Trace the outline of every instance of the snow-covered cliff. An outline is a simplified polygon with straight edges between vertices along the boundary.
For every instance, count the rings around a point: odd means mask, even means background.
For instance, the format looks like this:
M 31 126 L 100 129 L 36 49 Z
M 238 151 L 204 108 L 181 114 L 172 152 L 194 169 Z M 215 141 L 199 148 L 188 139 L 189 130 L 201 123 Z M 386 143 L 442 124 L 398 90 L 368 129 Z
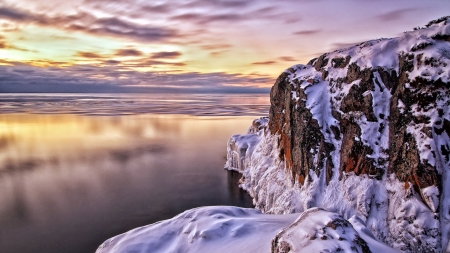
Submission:
M 294 65 L 279 76 L 271 91 L 270 117 L 255 120 L 247 135 L 233 135 L 228 144 L 228 160 L 225 168 L 240 171 L 243 175 L 241 187 L 247 190 L 254 199 L 255 207 L 266 213 L 281 214 L 302 212 L 316 206 L 341 215 L 346 219 L 354 216 L 364 222 L 377 239 L 395 248 L 408 252 L 450 252 L 450 88 L 450 18 L 446 17 L 429 23 L 423 28 L 408 32 L 397 38 L 372 40 L 344 49 L 325 54 L 305 65 Z
M 325 54 L 305 65 L 294 65 L 279 76 L 271 91 L 270 117 L 256 119 L 245 135 L 233 135 L 229 140 L 226 168 L 242 172 L 241 186 L 253 197 L 256 210 L 233 207 L 205 207 L 189 210 L 171 219 L 135 229 L 107 240 L 98 248 L 97 253 L 148 252 L 338 252 L 450 252 L 450 16 L 430 22 L 423 28 L 408 32 L 397 38 L 368 41 L 351 47 Z

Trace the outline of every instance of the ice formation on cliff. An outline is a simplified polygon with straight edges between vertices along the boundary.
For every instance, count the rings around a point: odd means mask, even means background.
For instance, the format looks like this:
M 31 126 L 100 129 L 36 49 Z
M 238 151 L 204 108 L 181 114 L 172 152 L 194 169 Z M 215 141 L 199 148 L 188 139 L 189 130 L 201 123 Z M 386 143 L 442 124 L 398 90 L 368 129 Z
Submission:
M 313 207 L 320 207 L 339 214 L 347 219 L 355 215 L 365 222 L 376 238 L 398 249 L 409 252 L 450 252 L 449 236 L 450 232 L 450 177 L 449 173 L 450 129 L 450 21 L 448 17 L 431 23 L 425 28 L 409 32 L 398 38 L 373 40 L 344 49 L 325 54 L 306 65 L 296 65 L 286 70 L 278 79 L 271 91 L 271 101 L 270 122 L 265 119 L 256 120 L 247 135 L 233 135 L 229 142 L 226 168 L 239 171 L 243 174 L 241 187 L 250 193 L 256 207 L 266 213 L 283 214 L 304 211 Z M 241 143 L 252 143 L 246 146 Z
M 96 253 L 149 252 L 293 252 L 450 252 L 450 174 L 450 93 L 449 89 L 450 71 L 450 16 L 431 22 L 424 28 L 409 32 L 398 38 L 373 40 L 344 49 L 325 54 L 305 65 L 295 65 L 281 74 L 271 91 L 270 117 L 256 119 L 246 134 L 232 136 L 228 143 L 226 168 L 243 174 L 240 186 L 251 194 L 257 210 L 232 207 L 206 207 L 189 210 L 173 218 L 133 230 L 105 241 Z

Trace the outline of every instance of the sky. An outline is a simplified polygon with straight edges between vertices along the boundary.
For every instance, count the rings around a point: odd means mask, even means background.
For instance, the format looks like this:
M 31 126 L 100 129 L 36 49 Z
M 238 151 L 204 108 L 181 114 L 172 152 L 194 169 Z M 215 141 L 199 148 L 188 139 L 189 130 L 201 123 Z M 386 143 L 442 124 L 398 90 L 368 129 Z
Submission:
M 425 25 L 428 21 L 450 14 L 450 1 L 438 0 L 427 1 L 401 0 L 342 0 L 338 1 L 312 0 L 107 0 L 0 0 L 0 92 L 41 92 L 46 93 L 77 92 L 94 93 L 129 92 L 148 93 L 165 92 L 188 93 L 239 93 L 268 92 L 279 74 L 291 66 L 300 63 L 305 64 L 311 59 L 324 53 L 372 39 L 397 37 L 415 27 Z

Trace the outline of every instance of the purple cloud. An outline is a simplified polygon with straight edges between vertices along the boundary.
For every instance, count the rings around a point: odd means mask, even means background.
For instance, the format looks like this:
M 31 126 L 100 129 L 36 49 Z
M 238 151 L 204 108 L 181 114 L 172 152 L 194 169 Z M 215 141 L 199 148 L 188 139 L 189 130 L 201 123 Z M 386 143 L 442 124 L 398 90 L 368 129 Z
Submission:
M 319 33 L 322 30 L 301 30 L 303 31 L 299 31 L 292 33 L 295 35 L 311 35 Z
M 21 63 L 16 63 L 8 62 L 11 66 L 0 66 L 0 92 L 139 92 L 203 92 L 207 91 L 214 92 L 268 92 L 267 88 L 259 88 L 256 86 L 266 83 L 274 82 L 271 77 L 262 75 L 252 75 L 230 74 L 221 72 L 207 73 L 191 72 L 187 73 L 165 72 L 141 72 L 118 66 L 109 66 L 79 65 L 68 67 L 57 67 L 47 68 L 37 67 Z M 105 76 L 99 80 L 97 76 Z
M 74 15 L 69 15 L 49 16 L 37 13 L 32 13 L 22 10 L 10 7 L 9 8 L 3 7 L 0 10 L 0 19 L 4 19 L 24 23 L 32 23 L 37 25 L 55 27 L 73 31 L 78 31 L 92 34 L 126 38 L 149 42 L 158 42 L 180 37 L 181 35 L 174 29 L 162 27 L 156 27 L 145 24 L 139 24 L 123 20 L 115 17 L 107 18 L 99 18 L 87 12 L 80 12 Z
M 282 61 L 298 61 L 296 59 L 290 56 L 283 56 L 278 58 Z
M 414 8 L 406 8 L 408 9 L 403 9 L 391 11 L 377 16 L 376 18 L 382 21 L 384 21 L 388 22 L 396 20 L 403 18 L 404 15 L 408 13 L 417 10 Z
M 181 56 L 181 54 L 180 52 L 172 51 L 170 52 L 159 52 L 152 54 L 151 58 L 154 59 L 160 59 L 162 58 L 167 59 L 176 58 L 180 56 Z
M 131 49 L 132 48 L 128 49 L 120 49 L 116 51 L 115 55 L 118 56 L 142 56 L 143 54 L 142 52 L 136 49 Z
M 77 54 L 76 55 L 84 58 L 99 59 L 104 57 L 100 55 L 95 53 L 89 52 L 77 52 Z

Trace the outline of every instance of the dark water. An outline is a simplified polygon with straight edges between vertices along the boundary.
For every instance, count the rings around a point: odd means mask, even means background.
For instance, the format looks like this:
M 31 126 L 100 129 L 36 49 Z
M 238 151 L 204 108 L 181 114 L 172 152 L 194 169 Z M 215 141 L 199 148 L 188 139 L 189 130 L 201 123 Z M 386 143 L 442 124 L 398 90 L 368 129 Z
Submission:
M 63 106 L 54 101 L 62 98 L 56 95 L 44 98 L 38 95 L 1 95 L 0 134 L 0 253 L 53 252 L 93 252 L 106 239 L 134 228 L 172 217 L 186 209 L 209 205 L 232 205 L 246 207 L 252 207 L 250 197 L 236 186 L 240 174 L 223 170 L 226 152 L 226 142 L 232 134 L 245 132 L 255 116 L 234 116 L 245 115 L 246 109 L 257 108 L 267 111 L 268 105 L 262 97 L 233 98 L 218 98 L 212 102 L 198 97 L 189 100 L 197 109 L 188 108 L 185 100 L 169 102 L 180 98 L 167 97 L 154 104 L 165 104 L 166 108 L 157 114 L 149 109 L 147 113 L 140 102 L 137 108 L 123 101 L 133 101 L 133 95 L 110 96 L 109 99 L 90 97 L 90 102 L 77 100 L 86 99 L 86 95 L 73 95 Z M 153 105 L 150 96 L 147 101 L 138 96 L 146 106 Z M 88 108 L 81 109 L 76 105 L 77 101 Z M 123 104 L 122 109 L 115 108 L 113 104 Z M 258 110 L 250 111 L 250 115 L 258 114 Z M 224 105 L 234 109 L 224 110 Z M 214 115 L 209 117 L 192 115 Z M 29 101 L 21 104 L 20 99 Z

